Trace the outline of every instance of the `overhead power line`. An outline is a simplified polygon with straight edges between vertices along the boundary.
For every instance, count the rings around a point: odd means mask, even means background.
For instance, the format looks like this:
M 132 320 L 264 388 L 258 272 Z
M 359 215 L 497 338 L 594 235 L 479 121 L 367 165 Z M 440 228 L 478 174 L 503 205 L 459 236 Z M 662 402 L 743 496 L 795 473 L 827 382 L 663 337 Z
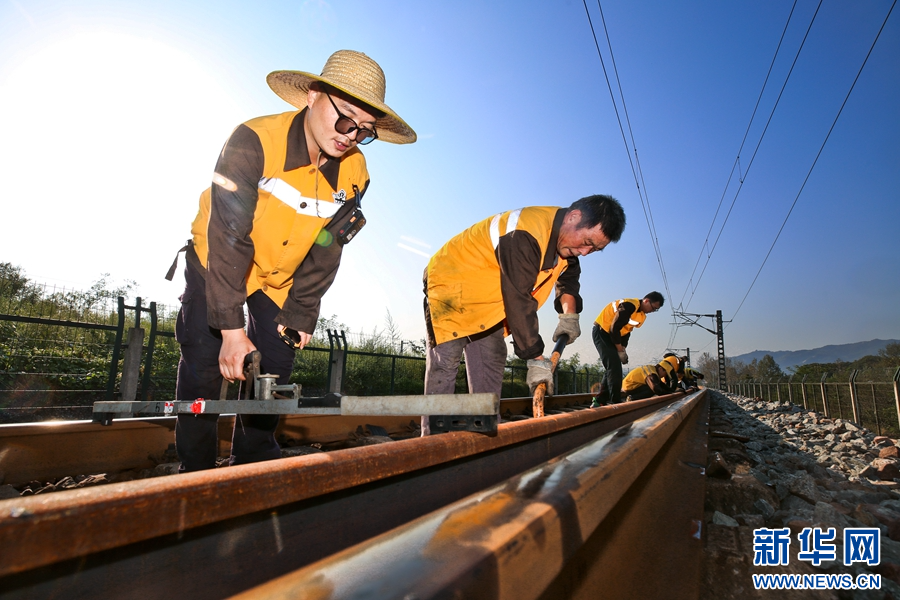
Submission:
M 671 294 L 654 224 L 644 181 L 638 158 L 637 151 L 624 97 L 616 66 L 608 33 L 599 0 L 598 4 L 616 80 L 629 134 L 626 136 L 613 89 L 609 78 L 589 11 L 585 0 L 583 2 L 592 35 L 613 105 L 622 138 L 631 168 L 657 260 L 660 270 L 667 296 L 671 298 Z M 634 149 L 634 161 L 631 156 L 631 148 Z M 631 147 L 629 149 L 628 137 L 631 137 Z
M 711 248 L 709 246 L 709 232 L 705 240 L 693 272 L 678 307 L 685 307 L 689 305 L 716 248 L 742 189 L 744 183 L 757 154 L 778 106 L 804 46 L 822 3 L 820 0 L 809 24 L 789 70 L 786 76 L 760 136 L 745 170 L 741 173 L 740 158 L 747 136 L 746 132 L 742 142 L 729 178 L 722 196 L 724 198 L 736 167 L 739 173 L 739 185 L 717 234 L 716 238 Z M 791 19 L 794 10 L 793 6 L 789 16 L 759 96 L 761 99 Z M 691 283 L 697 268 L 703 256 L 703 248 L 707 249 L 706 260 L 696 282 L 691 290 Z M 758 99 L 747 128 L 748 133 L 755 116 L 760 100 Z M 721 208 L 721 199 L 710 227 L 711 232 Z M 684 299 L 689 289 L 692 293 L 685 306 Z
M 838 111 L 836 116 L 823 141 L 790 208 L 761 265 L 737 309 L 733 313 L 732 320 L 740 310 L 757 280 L 796 205 L 803 190 L 823 150 L 863 70 L 898 0 L 894 0 L 859 70 Z

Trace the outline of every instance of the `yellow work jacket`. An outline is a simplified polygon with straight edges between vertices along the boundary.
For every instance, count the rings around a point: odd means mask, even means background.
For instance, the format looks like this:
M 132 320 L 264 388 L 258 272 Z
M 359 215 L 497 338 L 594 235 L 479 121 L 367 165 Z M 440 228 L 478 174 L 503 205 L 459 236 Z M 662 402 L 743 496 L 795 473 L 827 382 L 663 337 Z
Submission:
M 656 365 L 644 365 L 633 369 L 623 378 L 622 385 L 622 391 L 626 393 L 634 390 L 646 384 L 646 378 L 652 375 L 656 374 Z
M 368 184 L 368 174 L 363 154 L 354 148 L 339 159 L 330 159 L 320 168 L 310 163 L 303 127 L 303 110 L 252 119 L 237 128 L 222 153 L 213 180 L 213 185 L 201 194 L 199 211 L 192 225 L 193 247 L 201 264 L 213 277 L 207 276 L 207 292 L 210 302 L 210 325 L 225 329 L 243 326 L 242 307 L 247 296 L 261 290 L 282 308 L 291 289 L 294 275 L 315 242 L 324 245 L 335 243 L 324 228 L 346 202 L 356 202 Z M 210 268 L 210 253 L 218 262 Z
M 526 233 L 533 237 L 540 249 L 540 263 L 536 265 L 537 277 L 528 292 L 536 302 L 535 310 L 544 304 L 561 274 L 567 269 L 569 262 L 558 257 L 555 241 L 559 230 L 554 230 L 554 222 L 559 211 L 564 210 L 558 207 L 528 207 L 498 214 L 477 223 L 448 241 L 430 260 L 426 270 L 427 287 L 426 291 L 435 341 L 439 344 L 487 330 L 503 321 L 507 316 L 501 286 L 501 270 L 496 251 L 502 237 L 508 234 Z
M 617 311 L 622 303 L 631 303 L 635 308 L 627 323 L 620 329 L 620 335 L 624 336 L 628 334 L 635 328 L 641 327 L 645 321 L 647 315 L 641 311 L 641 299 L 621 299 L 610 303 L 602 310 L 595 321 L 599 326 L 609 333 L 612 329 L 617 317 Z

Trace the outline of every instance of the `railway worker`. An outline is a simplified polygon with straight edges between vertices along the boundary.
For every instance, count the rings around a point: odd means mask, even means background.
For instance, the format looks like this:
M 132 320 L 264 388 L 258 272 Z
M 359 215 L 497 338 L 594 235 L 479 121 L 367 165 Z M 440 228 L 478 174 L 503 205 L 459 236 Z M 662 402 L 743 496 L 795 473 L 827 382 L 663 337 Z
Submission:
M 598 391 L 590 407 L 595 408 L 603 404 L 614 404 L 621 401 L 620 391 L 623 373 L 622 365 L 628 363 L 628 356 L 626 350 L 633 329 L 641 327 L 649 314 L 658 310 L 664 305 L 664 296 L 655 290 L 641 299 L 627 298 L 614 301 L 605 306 L 595 321 L 592 332 L 593 342 L 599 353 L 605 372 Z
M 266 78 L 271 89 L 297 110 L 249 120 L 234 130 L 219 155 L 211 186 L 201 194 L 199 211 L 192 225 L 192 238 L 187 245 L 186 285 L 175 333 L 181 349 L 176 388 L 177 399 L 218 398 L 222 379 L 243 380 L 243 358 L 257 348 L 262 354 L 261 372 L 278 374 L 278 384 L 286 384 L 292 370 L 295 349 L 307 345 L 316 327 L 322 297 L 332 284 L 341 260 L 342 250 L 364 222 L 359 206 L 370 182 L 365 159 L 358 147 L 377 139 L 397 144 L 414 143 L 417 134 L 385 103 L 385 76 L 379 65 L 363 53 L 341 49 L 329 57 L 320 75 L 297 71 L 274 71 Z M 183 472 L 214 468 L 217 455 L 217 416 L 211 415 L 178 415 L 175 441 Z M 280 448 L 274 437 L 278 415 L 238 415 L 234 424 L 231 465 L 280 458 Z M 245 305 L 248 319 L 245 333 Z
M 662 362 L 655 365 L 645 365 L 633 369 L 624 377 L 622 384 L 621 395 L 631 401 L 648 398 L 657 395 L 671 394 L 677 390 L 677 377 L 665 368 Z
M 549 360 L 543 358 L 545 345 L 539 333 L 537 312 L 556 287 L 554 306 L 560 317 L 552 340 L 566 334 L 570 344 L 580 335 L 579 314 L 583 307 L 579 293 L 580 257 L 602 249 L 619 240 L 625 225 L 624 211 L 618 201 L 607 195 L 594 195 L 580 199 L 567 208 L 552 206 L 528 207 L 501 213 L 480 221 L 451 239 L 431 257 L 425 272 L 426 371 L 425 376 L 425 394 L 453 393 L 460 359 L 465 354 L 469 393 L 500 393 L 507 356 L 506 336 L 511 335 L 515 354 L 528 362 L 527 381 L 532 391 L 540 382 L 546 382 L 552 395 L 552 377 Z M 428 434 L 427 418 L 423 418 L 423 436 Z
M 663 358 L 658 365 L 664 368 L 669 376 L 669 378 L 676 386 L 684 378 L 685 372 L 685 365 L 686 359 L 682 358 L 671 352 L 668 352 L 663 355 Z
M 706 379 L 703 373 L 691 367 L 684 367 L 684 375 L 679 384 L 685 392 L 695 391 L 695 390 L 699 389 L 699 380 Z

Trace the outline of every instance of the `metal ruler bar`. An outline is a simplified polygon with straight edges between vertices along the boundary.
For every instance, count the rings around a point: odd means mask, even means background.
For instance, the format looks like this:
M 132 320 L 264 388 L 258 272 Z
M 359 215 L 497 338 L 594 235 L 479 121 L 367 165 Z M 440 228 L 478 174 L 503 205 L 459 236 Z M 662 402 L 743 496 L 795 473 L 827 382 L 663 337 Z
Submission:
M 496 394 L 481 393 L 475 394 L 415 395 L 403 396 L 343 396 L 332 394 L 318 398 L 244 400 L 217 400 L 126 402 L 120 401 L 94 402 L 93 414 L 121 416 L 138 414 L 153 415 L 196 414 L 328 414 L 350 416 L 364 416 L 477 415 L 496 415 L 499 411 L 499 399 Z

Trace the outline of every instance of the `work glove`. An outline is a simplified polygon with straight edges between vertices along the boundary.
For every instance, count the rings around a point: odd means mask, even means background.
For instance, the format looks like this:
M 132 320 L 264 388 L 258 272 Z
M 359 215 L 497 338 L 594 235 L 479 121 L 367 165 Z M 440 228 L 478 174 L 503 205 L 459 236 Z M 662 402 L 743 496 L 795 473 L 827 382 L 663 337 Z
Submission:
M 568 335 L 567 345 L 572 343 L 579 337 L 581 333 L 579 321 L 579 314 L 575 313 L 559 314 L 559 321 L 556 329 L 552 337 L 553 342 L 558 341 L 559 337 L 564 334 Z
M 546 395 L 552 395 L 553 391 L 553 380 L 550 361 L 546 359 L 532 359 L 527 361 L 527 372 L 526 381 L 532 394 L 533 394 L 538 385 L 543 382 L 547 384 Z
M 620 350 L 622 351 L 618 351 L 618 356 L 622 364 L 628 364 L 628 360 L 629 360 L 627 353 L 625 350 Z

